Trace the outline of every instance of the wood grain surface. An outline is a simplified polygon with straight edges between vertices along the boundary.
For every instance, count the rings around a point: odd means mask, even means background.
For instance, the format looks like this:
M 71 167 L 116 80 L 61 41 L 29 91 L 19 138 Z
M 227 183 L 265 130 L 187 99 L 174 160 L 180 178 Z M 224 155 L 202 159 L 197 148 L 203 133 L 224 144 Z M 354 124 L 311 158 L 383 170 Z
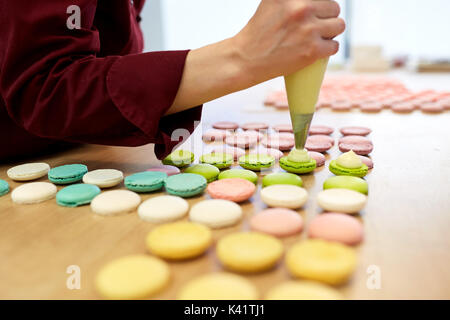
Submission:
M 450 293 L 450 140 L 450 112 L 433 115 L 419 112 L 403 115 L 386 110 L 376 114 L 367 114 L 357 111 L 342 113 L 320 110 L 312 123 L 329 125 L 338 128 L 348 125 L 362 125 L 371 127 L 374 131 L 370 136 L 374 144 L 372 156 L 375 166 L 367 177 L 369 185 L 369 202 L 360 217 L 364 223 L 365 241 L 358 248 L 358 267 L 350 282 L 338 288 L 348 299 L 450 299 Z M 139 219 L 136 213 L 113 217 L 104 217 L 93 214 L 88 206 L 77 208 L 58 207 L 54 199 L 37 205 L 14 205 L 9 194 L 0 198 L 0 298 L 61 299 L 98 299 L 94 286 L 95 275 L 106 262 L 125 255 L 147 252 L 144 242 L 145 236 L 155 226 Z M 245 91 L 234 94 L 205 105 L 202 124 L 182 148 L 194 150 L 197 158 L 210 147 L 201 143 L 201 131 L 210 127 L 211 123 L 218 120 L 263 121 L 273 124 L 289 122 L 288 113 L 261 106 L 264 95 L 273 88 L 281 88 L 282 82 L 278 79 Z M 86 145 L 43 157 L 34 157 L 26 161 L 46 161 L 52 166 L 73 163 L 84 163 L 91 170 L 102 168 L 115 168 L 123 171 L 125 175 L 144 170 L 157 163 L 152 145 L 135 148 L 127 148 Z M 161 299 L 173 299 L 181 286 L 196 276 L 222 269 L 216 257 L 213 246 L 204 256 L 190 261 L 170 263 L 172 278 L 169 287 L 154 298 Z M 317 169 L 314 174 L 301 176 L 310 195 L 305 208 L 299 211 L 308 226 L 310 219 L 321 212 L 315 201 L 316 194 L 321 190 L 323 181 L 331 175 L 327 168 L 330 159 L 337 157 L 340 153 L 336 146 L 327 155 L 327 166 Z M 261 294 L 281 281 L 290 279 L 283 261 L 276 268 L 268 272 L 245 276 L 260 289 Z M 245 213 L 243 222 L 234 227 L 213 231 L 215 241 L 226 234 L 248 229 L 248 218 L 266 207 L 259 199 L 259 189 L 250 201 L 242 205 Z M 67 268 L 70 264 L 81 267 L 81 290 L 70 290 L 66 288 Z M 370 289 L 366 284 L 369 276 L 367 269 L 371 266 L 377 266 L 381 273 L 381 289 Z M 416 77 L 411 85 L 429 87 L 449 85 L 443 78 Z M 8 181 L 12 189 L 21 184 L 11 181 L 6 175 L 6 170 L 17 163 L 2 163 L 0 167 L 0 178 Z M 283 239 L 286 249 L 293 243 L 306 237 L 305 230 L 301 235 Z M 202 196 L 188 200 L 191 205 L 208 197 Z M 144 200 L 158 194 L 141 195 Z M 336 139 L 341 135 L 336 131 L 333 135 Z

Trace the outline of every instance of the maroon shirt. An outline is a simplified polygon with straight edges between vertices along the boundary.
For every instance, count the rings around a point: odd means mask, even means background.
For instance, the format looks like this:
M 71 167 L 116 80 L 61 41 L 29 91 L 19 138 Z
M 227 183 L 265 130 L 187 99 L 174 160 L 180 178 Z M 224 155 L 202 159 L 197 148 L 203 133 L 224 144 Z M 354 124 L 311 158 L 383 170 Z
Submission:
M 125 146 L 136 146 L 155 142 L 155 152 L 159 158 L 167 154 L 180 141 L 171 141 L 172 131 L 177 128 L 185 128 L 192 132 L 194 128 L 194 121 L 200 119 L 201 107 L 196 108 L 169 116 L 164 115 L 173 102 L 179 87 L 188 51 L 174 51 L 142 53 L 143 41 L 139 23 L 139 15 L 145 0 L 4 0 L 0 1 L 0 160 L 22 154 L 31 154 L 59 141 Z M 81 9 L 81 29 L 67 29 L 66 22 L 69 16 L 66 12 L 69 5 L 78 5 Z

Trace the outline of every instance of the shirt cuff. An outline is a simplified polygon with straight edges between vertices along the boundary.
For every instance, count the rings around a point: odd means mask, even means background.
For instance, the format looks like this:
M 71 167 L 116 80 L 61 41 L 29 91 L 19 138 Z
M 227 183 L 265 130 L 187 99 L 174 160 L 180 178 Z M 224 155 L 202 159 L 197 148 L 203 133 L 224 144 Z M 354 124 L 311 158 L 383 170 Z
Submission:
M 107 88 L 112 101 L 126 119 L 142 131 L 155 145 L 156 156 L 160 159 L 169 154 L 182 138 L 176 141 L 172 141 L 172 132 L 176 129 L 182 128 L 192 133 L 201 117 L 201 106 L 182 112 L 168 116 L 164 116 L 172 105 L 180 85 L 188 50 L 183 51 L 175 51 L 153 52 L 129 55 L 121 57 L 113 64 L 107 75 Z

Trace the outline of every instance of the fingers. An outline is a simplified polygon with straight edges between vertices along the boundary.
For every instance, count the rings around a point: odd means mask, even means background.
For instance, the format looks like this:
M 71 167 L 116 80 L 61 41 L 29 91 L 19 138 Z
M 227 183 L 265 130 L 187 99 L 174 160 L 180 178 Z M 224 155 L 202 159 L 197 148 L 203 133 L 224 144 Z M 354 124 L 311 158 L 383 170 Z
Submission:
M 339 42 L 334 40 L 322 40 L 324 41 L 320 41 L 320 46 L 319 44 L 318 52 L 319 58 L 324 58 L 333 55 L 337 53 L 339 49 Z
M 315 15 L 319 18 L 324 19 L 331 18 L 335 18 L 339 16 L 340 12 L 340 7 L 338 3 L 334 1 L 324 0 L 320 0 L 316 1 L 313 1 L 313 6 Z
M 331 19 L 327 19 L 321 20 L 319 22 L 319 31 L 321 36 L 325 39 L 332 39 L 345 31 L 345 23 L 343 19 L 339 18 L 329 18 Z

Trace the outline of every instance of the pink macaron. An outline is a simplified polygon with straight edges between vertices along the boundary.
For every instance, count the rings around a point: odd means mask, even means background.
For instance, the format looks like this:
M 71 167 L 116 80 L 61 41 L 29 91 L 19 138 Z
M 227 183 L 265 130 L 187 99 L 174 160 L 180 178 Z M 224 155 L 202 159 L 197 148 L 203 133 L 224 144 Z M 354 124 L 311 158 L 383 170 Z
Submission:
M 253 136 L 238 134 L 237 134 L 226 137 L 225 142 L 227 144 L 234 147 L 237 147 L 245 149 L 251 148 L 257 145 L 258 141 L 258 137 L 257 136 Z
M 228 136 L 231 134 L 230 131 L 224 130 L 214 129 L 210 129 L 206 131 L 205 131 L 202 136 L 203 141 L 208 142 L 218 141 L 222 141 Z
M 331 135 L 334 131 L 335 130 L 331 127 L 322 125 L 311 125 L 311 127 L 309 129 L 309 135 Z
M 263 138 L 261 142 L 264 147 L 269 148 L 277 149 L 282 151 L 286 151 L 290 150 L 294 147 L 295 143 L 295 139 L 293 134 L 289 133 L 280 133 L 276 134 L 272 134 L 268 136 Z
M 269 155 L 273 157 L 277 160 L 284 156 L 283 152 L 280 151 L 280 150 L 272 148 L 258 147 L 248 152 L 251 154 L 262 154 Z
M 379 102 L 369 102 L 361 104 L 361 105 L 359 109 L 363 112 L 379 112 L 383 109 L 383 105 Z
M 270 208 L 272 209 L 267 209 L 257 214 L 252 216 L 250 220 L 250 228 L 255 231 L 266 233 L 278 237 L 284 237 L 293 235 L 297 234 L 301 232 L 303 228 L 303 220 L 300 214 L 295 211 L 287 209 L 281 208 Z
M 322 153 L 327 151 L 332 148 L 334 144 L 334 140 L 332 137 L 325 135 L 312 135 L 307 138 L 305 146 L 305 149 L 309 151 L 321 152 Z
M 225 145 L 221 145 L 221 146 L 214 147 L 211 151 L 213 153 L 225 153 L 233 155 L 235 161 L 246 153 L 244 149 L 236 147 L 233 147 Z
M 373 168 L 373 160 L 371 158 L 364 156 L 361 155 L 359 156 L 362 162 L 367 166 L 369 170 Z
M 340 151 L 344 153 L 353 150 L 356 154 L 361 155 L 367 155 L 371 153 L 373 149 L 373 143 L 368 139 L 364 137 L 360 136 L 350 135 L 352 136 L 345 136 L 340 139 L 338 144 L 339 148 Z
M 280 132 L 284 132 L 293 133 L 293 129 L 292 124 L 279 124 L 272 127 L 275 131 Z
M 398 113 L 409 113 L 415 110 L 415 106 L 414 104 L 407 101 L 406 102 L 402 102 L 396 103 L 391 106 L 391 110 Z
M 245 131 L 236 133 L 236 136 L 241 137 L 250 137 L 250 139 L 252 139 L 256 137 L 258 142 L 264 137 L 264 134 L 259 131 L 253 130 L 249 130 Z
M 346 214 L 338 213 L 324 213 L 313 218 L 308 227 L 308 236 L 311 238 L 318 238 L 330 241 L 339 242 L 348 245 L 356 245 L 362 242 L 364 233 L 363 226 L 360 221 L 353 217 Z
M 214 181 L 207 186 L 206 191 L 211 197 L 215 199 L 219 199 L 228 200 L 236 202 L 242 202 L 248 200 L 254 193 L 256 189 L 255 184 L 245 179 L 237 178 L 228 178 Z
M 431 113 L 439 113 L 444 111 L 445 110 L 444 105 L 438 102 L 428 102 L 421 105 L 420 108 L 422 112 Z
M 221 121 L 213 124 L 212 127 L 216 129 L 227 130 L 235 130 L 239 128 L 239 124 L 234 122 L 226 121 Z
M 180 169 L 174 166 L 168 165 L 157 165 L 159 166 L 154 166 L 146 170 L 147 171 L 154 171 L 163 172 L 167 174 L 168 176 L 175 175 L 180 173 Z
M 349 127 L 344 127 L 340 129 L 341 134 L 345 136 L 352 135 L 362 136 L 366 136 L 371 133 L 372 130 L 370 128 L 359 126 L 347 126 Z
M 253 130 L 257 131 L 266 130 L 270 127 L 269 126 L 267 123 L 261 122 L 251 122 L 241 125 L 241 127 L 242 129 L 246 131 L 249 130 Z
M 309 151 L 308 153 L 310 157 L 316 161 L 316 167 L 320 167 L 324 165 L 326 160 L 325 156 L 321 153 L 313 151 Z

